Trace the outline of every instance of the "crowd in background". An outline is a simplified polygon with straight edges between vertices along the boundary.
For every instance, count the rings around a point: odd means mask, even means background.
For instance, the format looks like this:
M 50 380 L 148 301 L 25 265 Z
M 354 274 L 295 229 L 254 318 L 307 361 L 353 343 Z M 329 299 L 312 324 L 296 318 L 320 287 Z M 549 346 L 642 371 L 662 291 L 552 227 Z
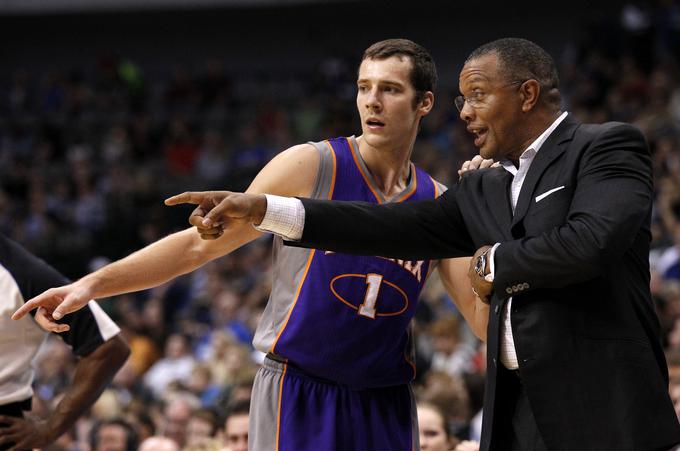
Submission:
M 242 77 L 228 72 L 222 60 L 209 60 L 190 68 L 167 68 L 167 78 L 146 77 L 143 62 L 108 55 L 92 67 L 56 68 L 46 73 L 28 73 L 13 67 L 11 83 L 0 87 L 0 229 L 70 277 L 77 278 L 187 225 L 190 209 L 164 207 L 163 198 L 187 190 L 224 189 L 241 190 L 274 154 L 296 143 L 361 132 L 354 103 L 356 62 L 330 56 L 305 77 Z M 156 435 L 171 438 L 179 449 L 239 449 L 238 424 L 232 432 L 225 424 L 247 411 L 252 379 L 263 356 L 252 348 L 251 340 L 271 287 L 271 238 L 264 238 L 156 289 L 100 301 L 122 328 L 132 350 L 131 358 L 91 410 L 76 427 L 49 450 L 88 450 L 86 442 L 117 434 L 137 443 Z M 643 129 L 653 156 L 656 195 L 652 221 L 651 286 L 660 319 L 671 375 L 671 393 L 680 417 L 680 69 L 680 3 L 662 0 L 653 7 L 643 3 L 627 3 L 617 21 L 591 23 L 578 42 L 567 43 L 557 56 L 565 108 L 584 122 L 627 121 Z M 443 411 L 447 430 L 460 439 L 478 439 L 485 367 L 484 348 L 467 329 L 435 276 L 423 295 L 415 320 L 418 356 L 417 397 Z M 455 184 L 458 166 L 476 153 L 451 101 L 456 92 L 438 92 L 437 108 L 424 121 L 413 159 L 442 183 Z M 73 370 L 72 359 L 58 340 L 49 340 L 37 361 L 35 410 L 44 412 L 56 403 Z

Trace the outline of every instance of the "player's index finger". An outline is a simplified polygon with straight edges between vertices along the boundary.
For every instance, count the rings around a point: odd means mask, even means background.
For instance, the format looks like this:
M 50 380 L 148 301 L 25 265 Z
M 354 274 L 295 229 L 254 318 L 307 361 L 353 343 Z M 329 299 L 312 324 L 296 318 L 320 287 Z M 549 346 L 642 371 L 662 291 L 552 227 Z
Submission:
M 12 316 L 12 320 L 16 320 L 20 319 L 32 310 L 40 306 L 39 301 L 42 295 L 39 296 L 28 301 L 18 309 L 16 310 Z

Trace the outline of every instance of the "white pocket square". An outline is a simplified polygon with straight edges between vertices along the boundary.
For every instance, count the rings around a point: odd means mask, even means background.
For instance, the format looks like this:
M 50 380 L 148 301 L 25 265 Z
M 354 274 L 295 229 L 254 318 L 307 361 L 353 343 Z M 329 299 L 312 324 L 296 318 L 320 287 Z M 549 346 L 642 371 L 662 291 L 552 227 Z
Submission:
M 546 192 L 535 197 L 535 202 L 539 202 L 540 201 L 551 194 L 564 188 L 566 187 L 563 185 L 558 187 L 557 187 L 550 190 Z

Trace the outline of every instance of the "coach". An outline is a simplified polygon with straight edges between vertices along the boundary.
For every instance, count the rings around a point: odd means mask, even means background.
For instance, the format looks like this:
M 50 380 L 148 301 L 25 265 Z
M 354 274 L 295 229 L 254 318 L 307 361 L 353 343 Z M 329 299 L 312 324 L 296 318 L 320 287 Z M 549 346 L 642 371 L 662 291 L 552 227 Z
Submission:
M 680 441 L 680 427 L 668 395 L 668 372 L 661 344 L 659 326 L 650 293 L 648 259 L 653 188 L 650 155 L 642 134 L 632 126 L 623 123 L 581 124 L 561 109 L 557 73 L 553 59 L 539 46 L 522 39 L 503 39 L 481 46 L 470 55 L 459 76 L 461 95 L 455 102 L 483 157 L 500 161 L 502 166 L 470 173 L 436 201 L 378 206 L 364 204 L 282 199 L 269 196 L 234 202 L 227 199 L 206 216 L 208 223 L 220 216 L 248 216 L 257 225 L 267 209 L 263 225 L 276 234 L 292 225 L 285 237 L 296 240 L 303 225 L 269 220 L 285 212 L 304 219 L 304 231 L 298 244 L 328 250 L 406 259 L 441 258 L 475 254 L 470 274 L 476 291 L 492 303 L 488 329 L 488 367 L 481 450 L 615 450 L 620 451 L 665 450 Z

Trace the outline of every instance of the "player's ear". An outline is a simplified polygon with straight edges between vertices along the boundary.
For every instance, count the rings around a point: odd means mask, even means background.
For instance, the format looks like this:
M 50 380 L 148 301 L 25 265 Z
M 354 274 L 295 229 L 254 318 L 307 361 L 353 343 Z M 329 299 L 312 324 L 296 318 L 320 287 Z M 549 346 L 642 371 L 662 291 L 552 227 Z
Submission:
M 428 114 L 432 109 L 434 105 L 434 94 L 430 91 L 426 91 L 423 95 L 422 100 L 417 104 L 417 109 L 423 117 Z

